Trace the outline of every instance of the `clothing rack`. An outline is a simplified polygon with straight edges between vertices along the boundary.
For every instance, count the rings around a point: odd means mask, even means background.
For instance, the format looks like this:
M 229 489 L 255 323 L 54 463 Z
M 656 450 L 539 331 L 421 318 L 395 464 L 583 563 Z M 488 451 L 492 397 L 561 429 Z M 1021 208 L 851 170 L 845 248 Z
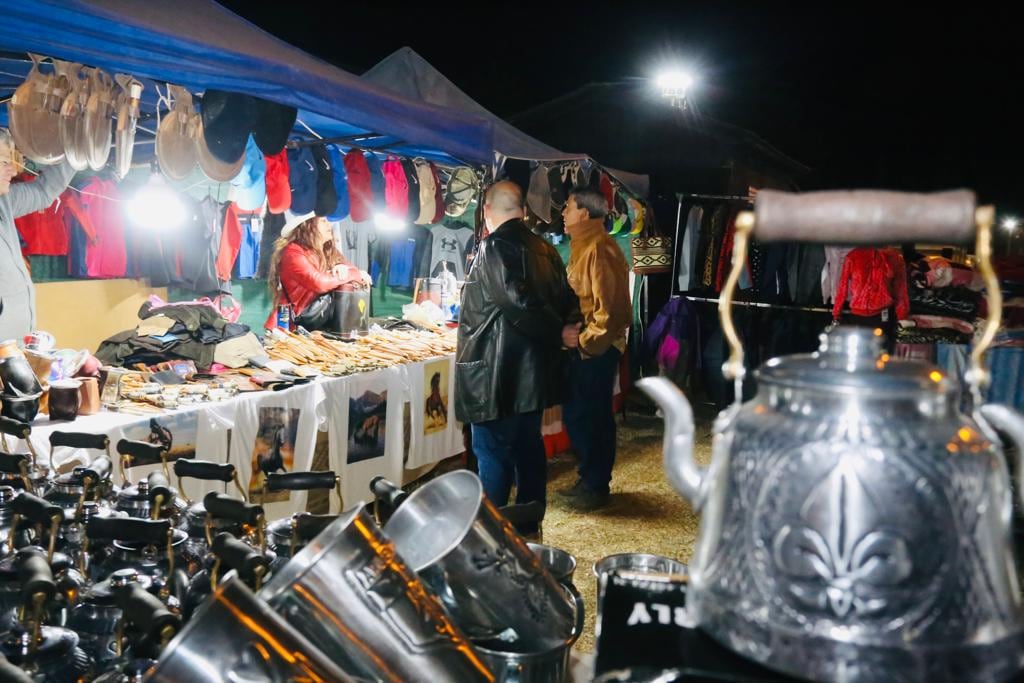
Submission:
M 681 213 L 684 199 L 705 199 L 721 201 L 738 202 L 752 204 L 751 198 L 747 196 L 731 195 L 723 195 L 696 193 L 676 193 L 677 201 L 677 218 L 675 228 L 675 234 L 672 246 L 673 252 L 670 288 L 670 293 L 675 291 L 678 285 L 677 274 L 677 262 L 676 255 L 680 250 L 679 238 L 681 222 Z
M 765 308 L 776 309 L 791 310 L 807 312 L 832 313 L 832 308 L 799 306 L 784 304 L 776 304 L 763 302 L 741 301 L 734 300 L 732 304 L 736 306 Z M 719 298 L 711 298 L 690 296 L 683 294 L 677 296 L 684 296 L 691 301 L 707 303 L 720 304 Z
M 684 199 L 706 199 L 753 203 L 753 201 L 749 196 L 731 195 L 723 195 L 692 193 L 677 193 L 676 195 L 678 200 L 682 201 Z

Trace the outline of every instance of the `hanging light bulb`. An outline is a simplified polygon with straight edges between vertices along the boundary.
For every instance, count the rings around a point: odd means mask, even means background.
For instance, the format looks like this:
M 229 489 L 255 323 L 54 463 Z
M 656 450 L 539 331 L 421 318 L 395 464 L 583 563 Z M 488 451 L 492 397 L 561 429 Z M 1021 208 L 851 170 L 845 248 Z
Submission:
M 187 220 L 187 209 L 177 194 L 168 184 L 160 173 L 153 172 L 146 184 L 140 188 L 128 202 L 126 213 L 129 219 L 139 227 L 159 231 L 180 227 Z

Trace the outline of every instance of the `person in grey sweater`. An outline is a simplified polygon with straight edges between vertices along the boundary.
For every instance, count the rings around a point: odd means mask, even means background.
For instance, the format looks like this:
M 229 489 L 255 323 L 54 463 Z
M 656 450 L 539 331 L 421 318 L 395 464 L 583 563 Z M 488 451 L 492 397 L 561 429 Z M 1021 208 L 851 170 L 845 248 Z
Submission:
M 8 130 L 0 127 L 0 341 L 14 339 L 20 343 L 25 335 L 34 329 L 36 322 L 34 288 L 22 254 L 14 219 L 47 207 L 67 186 L 75 172 L 66 162 L 46 168 L 36 181 L 11 185 L 11 179 L 20 171 L 13 141 Z

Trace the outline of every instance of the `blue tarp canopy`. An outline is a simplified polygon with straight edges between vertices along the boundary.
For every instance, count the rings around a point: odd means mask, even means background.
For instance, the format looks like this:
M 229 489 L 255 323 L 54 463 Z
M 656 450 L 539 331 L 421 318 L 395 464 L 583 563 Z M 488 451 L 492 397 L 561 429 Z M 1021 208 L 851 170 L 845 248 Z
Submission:
M 385 136 L 361 144 L 410 156 L 421 155 L 449 165 L 462 161 L 489 165 L 493 159 L 493 123 L 482 117 L 404 98 L 396 93 L 367 82 L 278 39 L 210 0 L 145 1 L 131 0 L 0 0 L 3 28 L 0 32 L 0 50 L 8 53 L 0 62 L 0 97 L 7 98 L 31 67 L 24 53 L 31 52 L 134 76 L 145 82 L 143 112 L 156 110 L 155 85 L 173 83 L 200 94 L 208 88 L 241 92 L 299 108 L 299 119 L 324 138 L 376 133 Z

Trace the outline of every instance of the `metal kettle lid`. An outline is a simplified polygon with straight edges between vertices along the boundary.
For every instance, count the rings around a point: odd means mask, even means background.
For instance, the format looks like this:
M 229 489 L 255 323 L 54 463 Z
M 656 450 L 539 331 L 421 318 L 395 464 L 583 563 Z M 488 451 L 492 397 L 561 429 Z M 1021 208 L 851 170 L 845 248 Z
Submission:
M 933 365 L 924 362 L 891 358 L 884 350 L 881 329 L 842 325 L 820 335 L 821 343 L 817 352 L 773 358 L 762 365 L 755 374 L 758 380 L 767 384 L 824 391 L 846 392 L 850 391 L 893 394 L 946 394 L 955 392 L 958 388 L 957 382 Z

